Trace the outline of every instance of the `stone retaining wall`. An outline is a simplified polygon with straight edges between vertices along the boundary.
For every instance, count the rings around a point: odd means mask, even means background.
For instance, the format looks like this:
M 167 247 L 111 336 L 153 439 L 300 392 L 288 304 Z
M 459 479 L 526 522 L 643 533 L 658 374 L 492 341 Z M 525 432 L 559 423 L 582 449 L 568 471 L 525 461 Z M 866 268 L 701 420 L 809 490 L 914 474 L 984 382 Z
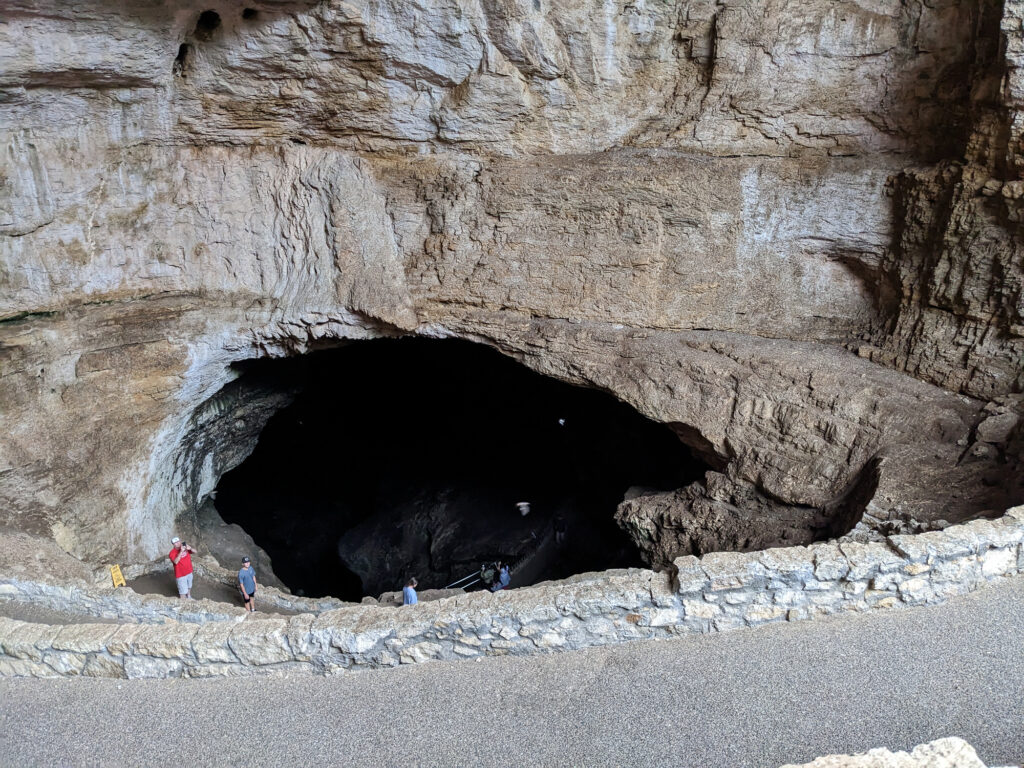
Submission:
M 437 660 L 575 649 L 639 639 L 728 630 L 772 622 L 805 620 L 821 615 L 936 603 L 1024 570 L 1024 507 L 1016 507 L 997 520 L 982 520 L 914 536 L 891 536 L 883 543 L 831 543 L 747 553 L 718 553 L 677 559 L 672 574 L 633 569 L 597 573 L 495 594 L 477 592 L 399 609 L 357 605 L 314 615 L 188 623 L 48 626 L 0 618 L 0 674 L 41 676 L 84 675 L 127 678 L 301 673 L 319 674 Z

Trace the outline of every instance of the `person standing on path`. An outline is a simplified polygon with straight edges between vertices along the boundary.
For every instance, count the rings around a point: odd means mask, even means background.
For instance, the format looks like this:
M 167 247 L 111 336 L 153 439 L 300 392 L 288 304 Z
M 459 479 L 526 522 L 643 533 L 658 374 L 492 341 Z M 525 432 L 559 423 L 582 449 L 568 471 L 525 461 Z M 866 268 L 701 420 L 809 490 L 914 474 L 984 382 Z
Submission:
M 174 574 L 180 599 L 191 599 L 191 590 L 193 583 L 193 568 L 191 560 L 191 555 L 195 550 L 175 536 L 172 540 L 172 549 L 168 556 L 174 566 Z
M 403 605 L 414 605 L 418 603 L 418 599 L 415 587 L 418 585 L 417 579 L 414 577 L 409 579 L 409 580 L 403 589 Z
M 255 596 L 257 588 L 257 584 L 255 571 L 251 564 L 250 557 L 244 557 L 242 566 L 238 573 L 239 584 L 246 609 L 250 612 L 255 612 Z

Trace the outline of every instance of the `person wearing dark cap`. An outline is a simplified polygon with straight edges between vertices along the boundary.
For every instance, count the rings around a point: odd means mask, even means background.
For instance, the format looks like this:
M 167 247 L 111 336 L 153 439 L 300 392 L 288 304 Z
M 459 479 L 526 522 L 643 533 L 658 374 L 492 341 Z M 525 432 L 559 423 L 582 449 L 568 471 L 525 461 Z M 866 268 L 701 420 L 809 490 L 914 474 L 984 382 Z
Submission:
M 255 571 L 251 564 L 250 558 L 247 556 L 243 558 L 243 563 L 238 575 L 239 584 L 242 594 L 246 609 L 250 612 L 255 612 L 255 596 L 257 584 Z

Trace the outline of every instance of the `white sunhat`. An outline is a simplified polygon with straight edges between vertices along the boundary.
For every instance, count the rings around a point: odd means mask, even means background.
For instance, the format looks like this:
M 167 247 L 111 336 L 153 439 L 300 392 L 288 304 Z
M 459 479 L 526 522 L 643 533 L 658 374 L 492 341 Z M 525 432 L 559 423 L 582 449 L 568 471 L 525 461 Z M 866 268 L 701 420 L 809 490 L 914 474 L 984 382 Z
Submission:
M 178 543 L 180 542 L 180 538 L 176 536 L 172 538 L 172 544 Z

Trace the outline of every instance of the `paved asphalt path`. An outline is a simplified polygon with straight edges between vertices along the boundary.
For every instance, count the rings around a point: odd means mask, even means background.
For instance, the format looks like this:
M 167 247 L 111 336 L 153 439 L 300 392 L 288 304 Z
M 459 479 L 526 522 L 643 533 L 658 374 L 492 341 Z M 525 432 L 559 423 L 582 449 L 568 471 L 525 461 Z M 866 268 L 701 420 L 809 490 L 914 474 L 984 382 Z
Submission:
M 273 765 L 574 765 L 773 766 L 835 752 L 855 752 L 882 745 L 901 750 L 942 736 L 960 736 L 971 742 L 990 766 L 1024 763 L 1024 577 L 937 606 L 831 619 L 544 656 L 441 663 L 323 678 L 132 681 L 88 680 L 0 680 L 0 765 Z

